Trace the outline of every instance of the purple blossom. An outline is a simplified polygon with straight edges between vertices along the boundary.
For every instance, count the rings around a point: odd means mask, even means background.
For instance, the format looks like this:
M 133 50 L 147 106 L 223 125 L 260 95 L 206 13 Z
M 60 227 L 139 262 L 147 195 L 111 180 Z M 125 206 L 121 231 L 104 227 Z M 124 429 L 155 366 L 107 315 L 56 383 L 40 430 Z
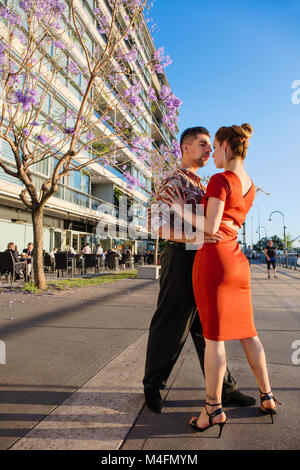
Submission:
M 155 101 L 157 100 L 156 93 L 155 95 L 155 90 L 151 87 L 149 87 L 148 90 L 148 96 L 150 100 Z
M 55 47 L 61 50 L 65 50 L 66 48 L 64 44 L 61 40 L 55 40 L 57 41 L 53 41 L 55 42 L 53 43 Z
M 164 85 L 163 85 L 160 92 L 160 99 L 164 100 L 171 94 L 171 90 L 168 86 Z
M 127 184 L 128 184 L 130 189 L 133 189 L 135 187 L 139 187 L 141 183 L 140 183 L 139 179 L 138 179 L 132 175 L 131 175 L 129 171 L 125 171 L 123 174 L 123 175 L 126 180 Z
M 164 47 L 162 47 L 158 49 L 158 50 L 154 52 L 153 57 L 154 62 L 155 60 L 154 71 L 160 74 L 164 73 L 163 72 L 164 67 L 165 68 L 172 63 L 172 61 L 169 55 L 165 55 Z
M 28 136 L 30 132 L 31 131 L 27 128 L 23 128 L 22 130 L 25 136 L 28 137 Z
M 163 68 L 161 64 L 158 63 L 154 65 L 154 71 L 158 73 L 158 74 L 162 74 L 163 72 Z
M 14 75 L 10 77 L 9 82 L 9 86 L 12 86 L 16 84 L 20 84 L 21 83 L 21 79 L 20 76 L 16 75 Z
M 34 14 L 38 19 L 42 19 L 45 16 L 50 16 L 54 15 L 58 18 L 60 18 L 64 12 L 66 8 L 65 2 L 58 0 L 22 0 L 18 3 L 20 7 L 28 16 Z
M 31 76 L 30 74 L 30 78 L 35 81 L 39 81 L 39 77 L 36 73 L 35 76 L 33 73 Z
M 172 140 L 172 152 L 176 159 L 181 159 L 182 155 L 182 154 L 181 150 L 180 145 L 176 140 Z
M 37 91 L 33 89 L 27 89 L 23 94 L 21 90 L 16 90 L 15 95 L 16 103 L 19 103 L 23 105 L 23 110 L 26 111 L 30 111 L 33 105 L 37 105 L 38 103 L 36 99 Z
M 25 45 L 26 44 L 26 40 L 25 36 L 21 31 L 19 34 L 19 39 L 22 45 Z
M 80 74 L 80 70 L 78 66 L 72 61 L 70 61 L 68 67 L 68 73 L 72 74 L 76 76 L 78 76 Z
M 4 65 L 5 61 L 5 54 L 2 50 L 2 53 L 0 50 L 0 66 Z
M 44 145 L 46 145 L 49 141 L 49 137 L 48 137 L 45 135 L 38 135 L 37 138 L 38 141 L 40 142 Z
M 134 107 L 135 109 L 136 107 L 136 106 L 142 102 L 140 95 L 142 88 L 140 84 L 138 83 L 134 83 L 133 85 L 123 91 L 123 95 L 128 99 L 128 103 Z M 134 109 L 132 111 L 134 114 Z
M 0 65 L 3 65 L 5 62 L 5 46 L 1 41 L 0 43 Z
M 105 34 L 109 32 L 110 28 L 110 20 L 108 16 L 103 14 L 100 8 L 95 8 L 94 11 L 97 21 L 97 28 L 100 34 Z
M 86 133 L 86 139 L 87 141 L 91 141 L 95 139 L 96 136 L 94 132 L 90 131 Z
M 64 128 L 64 133 L 68 134 L 69 135 L 75 134 L 74 133 L 74 128 Z
M 8 8 L 4 6 L 0 8 L 0 15 L 2 19 L 6 19 L 13 27 L 16 27 L 17 26 L 21 28 L 22 26 L 22 22 L 20 17 L 16 12 L 11 9 Z

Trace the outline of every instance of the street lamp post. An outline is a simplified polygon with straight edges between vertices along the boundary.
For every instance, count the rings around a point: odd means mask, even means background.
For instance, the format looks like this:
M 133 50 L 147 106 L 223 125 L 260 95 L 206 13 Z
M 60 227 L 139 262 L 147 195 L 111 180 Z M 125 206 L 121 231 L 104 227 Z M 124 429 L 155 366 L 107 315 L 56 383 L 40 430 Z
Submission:
M 259 206 L 258 208 L 258 224 L 259 238 L 259 245 L 260 243 L 260 237 L 261 239 L 260 234 L 260 215 Z
M 285 264 L 286 268 L 288 266 L 287 253 L 287 243 L 286 232 L 286 228 L 287 228 L 285 224 L 284 214 L 280 211 L 274 211 L 269 215 L 269 219 L 267 220 L 271 221 L 272 220 L 271 217 L 274 213 L 278 213 L 282 215 L 283 219 L 283 225 L 284 243 L 284 248 Z
M 259 225 L 256 231 L 256 233 L 259 233 L 259 246 L 260 244 L 260 239 L 261 241 L 260 234 L 260 230 L 263 229 L 265 230 L 265 235 L 267 239 L 267 231 L 265 227 L 260 225 Z
M 242 226 L 243 230 L 243 232 L 242 237 L 243 235 L 243 239 L 244 251 L 246 248 L 246 223 L 244 222 Z

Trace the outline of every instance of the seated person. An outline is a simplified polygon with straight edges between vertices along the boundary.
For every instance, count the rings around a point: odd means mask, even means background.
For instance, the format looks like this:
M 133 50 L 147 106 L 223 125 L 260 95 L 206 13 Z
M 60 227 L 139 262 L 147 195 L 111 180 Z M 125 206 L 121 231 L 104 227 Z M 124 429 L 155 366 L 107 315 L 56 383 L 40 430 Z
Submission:
M 22 252 L 22 259 L 26 260 L 27 264 L 27 272 L 29 276 L 31 272 L 32 263 L 33 249 L 33 247 L 34 247 L 32 242 L 29 242 L 27 246 Z
M 10 242 L 9 244 L 8 242 L 7 250 L 4 251 L 6 252 L 10 252 L 12 255 L 13 259 L 15 263 L 19 263 L 20 262 L 18 253 L 14 242 Z M 23 277 L 23 273 L 22 270 L 24 266 L 23 264 L 17 264 L 15 267 L 15 275 L 16 273 L 15 279 L 18 280 L 22 277 Z

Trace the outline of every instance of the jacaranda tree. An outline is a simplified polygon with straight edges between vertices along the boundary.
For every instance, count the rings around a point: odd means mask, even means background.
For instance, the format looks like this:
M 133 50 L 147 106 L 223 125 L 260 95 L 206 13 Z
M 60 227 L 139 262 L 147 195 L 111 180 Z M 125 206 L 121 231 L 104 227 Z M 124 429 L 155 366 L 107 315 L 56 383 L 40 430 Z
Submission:
M 26 207 L 31 211 L 34 237 L 33 273 L 36 286 L 43 290 L 46 286 L 43 267 L 43 215 L 46 202 L 58 191 L 59 183 L 69 172 L 80 171 L 95 162 L 105 165 L 118 166 L 127 180 L 129 189 L 140 184 L 128 171 L 126 161 L 118 162 L 117 152 L 125 148 L 130 149 L 141 162 L 147 161 L 153 174 L 153 188 L 154 192 L 167 171 L 172 170 L 181 154 L 177 143 L 173 141 L 173 147 L 162 146 L 159 153 L 153 150 L 153 143 L 148 134 L 136 131 L 136 124 L 145 118 L 146 106 L 158 99 L 164 102 L 165 114 L 162 121 L 174 131 L 177 125 L 178 112 L 181 102 L 167 86 L 162 86 L 159 97 L 151 86 L 146 94 L 138 79 L 146 68 L 152 73 L 160 74 L 171 61 L 162 48 L 158 49 L 149 60 L 144 60 L 133 40 L 133 36 L 144 24 L 144 10 L 149 8 L 148 0 L 107 0 L 108 14 L 99 7 L 95 9 L 99 42 L 93 45 L 90 40 L 85 11 L 80 0 L 25 0 L 21 1 L 7 0 L 0 9 L 0 56 L 1 94 L 0 139 L 8 144 L 13 155 L 13 163 L 7 162 L 0 154 L 0 167 L 9 175 L 19 180 L 22 184 L 20 198 Z M 63 105 L 59 99 L 67 79 L 81 90 Z M 37 181 L 34 177 L 34 169 L 47 160 L 51 161 L 51 172 L 46 178 Z

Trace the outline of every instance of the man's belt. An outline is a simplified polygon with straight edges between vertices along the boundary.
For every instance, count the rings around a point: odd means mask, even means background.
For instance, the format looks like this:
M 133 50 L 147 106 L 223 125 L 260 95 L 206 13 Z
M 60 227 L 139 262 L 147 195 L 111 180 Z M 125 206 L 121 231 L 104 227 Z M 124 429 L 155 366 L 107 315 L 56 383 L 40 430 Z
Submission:
M 186 243 L 182 242 L 169 241 L 168 239 L 167 244 L 169 245 L 173 245 L 179 248 L 181 248 L 185 249 L 186 247 Z

